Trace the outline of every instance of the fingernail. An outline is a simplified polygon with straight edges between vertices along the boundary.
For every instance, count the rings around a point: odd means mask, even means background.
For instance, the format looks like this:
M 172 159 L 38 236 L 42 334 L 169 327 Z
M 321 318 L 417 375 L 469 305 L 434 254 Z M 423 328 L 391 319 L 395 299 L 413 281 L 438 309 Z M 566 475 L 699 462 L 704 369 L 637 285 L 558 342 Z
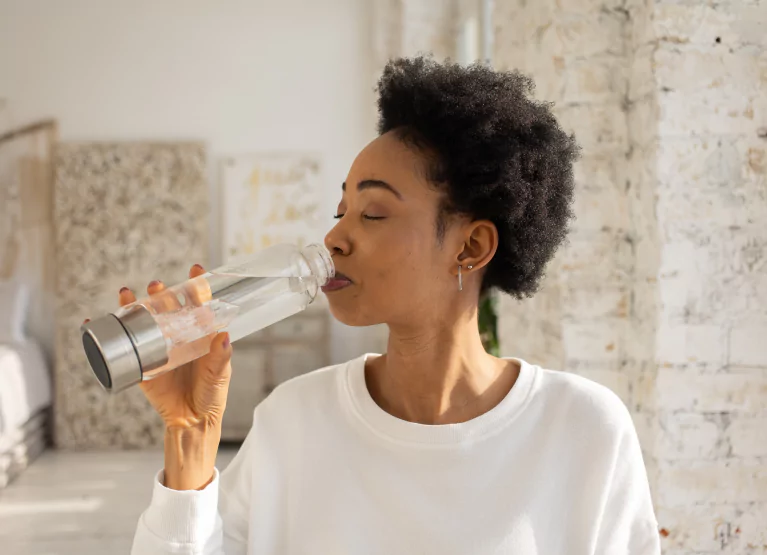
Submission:
M 83 321 L 83 325 L 88 323 L 89 321 L 90 323 L 90 319 L 86 319 Z
M 119 292 L 121 294 L 125 292 L 129 291 L 129 288 L 127 287 L 122 287 Z
M 194 263 L 193 268 L 196 268 L 200 270 L 203 270 L 203 267 L 199 264 L 195 264 Z
M 149 283 L 149 287 L 157 287 L 160 283 L 160 281 L 158 280 L 154 280 Z
M 230 338 L 228 334 L 227 335 L 225 339 L 222 344 L 222 346 L 224 349 L 228 349 L 230 345 Z

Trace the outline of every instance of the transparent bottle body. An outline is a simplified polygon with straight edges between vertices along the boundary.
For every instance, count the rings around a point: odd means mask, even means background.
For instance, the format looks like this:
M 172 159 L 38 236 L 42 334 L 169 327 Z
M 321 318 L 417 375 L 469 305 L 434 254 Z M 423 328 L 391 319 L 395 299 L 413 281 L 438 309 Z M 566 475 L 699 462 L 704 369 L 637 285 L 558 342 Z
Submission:
M 168 361 L 160 367 L 143 370 L 143 380 L 150 379 L 203 356 L 209 352 L 211 341 L 218 332 L 227 331 L 232 342 L 299 312 L 306 308 L 316 297 L 320 288 L 333 275 L 334 269 L 329 255 L 323 246 L 311 245 L 301 250 L 292 245 L 275 245 L 237 263 L 226 265 L 123 307 L 114 315 L 120 318 L 138 303 L 149 311 L 164 337 Z

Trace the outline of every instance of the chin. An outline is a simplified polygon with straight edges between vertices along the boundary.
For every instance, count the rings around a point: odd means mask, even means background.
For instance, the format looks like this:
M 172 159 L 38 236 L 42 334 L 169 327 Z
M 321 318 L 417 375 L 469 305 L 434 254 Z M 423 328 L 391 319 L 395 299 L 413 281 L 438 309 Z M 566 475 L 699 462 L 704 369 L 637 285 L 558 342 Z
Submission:
M 382 323 L 381 319 L 375 317 L 367 307 L 363 307 L 356 299 L 341 299 L 332 294 L 327 295 L 330 311 L 334 318 L 346 326 L 358 327 L 370 326 Z

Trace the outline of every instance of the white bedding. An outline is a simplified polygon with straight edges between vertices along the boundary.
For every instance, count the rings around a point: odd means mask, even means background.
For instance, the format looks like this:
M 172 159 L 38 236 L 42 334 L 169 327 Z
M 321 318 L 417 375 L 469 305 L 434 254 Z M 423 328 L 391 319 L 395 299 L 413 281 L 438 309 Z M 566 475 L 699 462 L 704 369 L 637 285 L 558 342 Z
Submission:
M 23 342 L 0 344 L 0 453 L 16 444 L 24 435 L 24 429 L 30 419 L 51 404 L 51 376 L 42 351 L 37 343 L 28 340 Z

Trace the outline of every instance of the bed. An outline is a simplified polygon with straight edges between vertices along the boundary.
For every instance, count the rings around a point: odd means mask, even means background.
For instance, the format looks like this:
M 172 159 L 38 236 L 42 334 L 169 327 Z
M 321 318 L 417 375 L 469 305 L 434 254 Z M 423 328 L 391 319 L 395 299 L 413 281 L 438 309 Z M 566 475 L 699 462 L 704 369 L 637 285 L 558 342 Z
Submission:
M 0 488 L 4 487 L 26 468 L 30 462 L 44 450 L 47 443 L 49 410 L 51 402 L 51 386 L 50 373 L 41 347 L 31 339 L 20 342 L 0 344 Z
M 53 245 L 52 153 L 56 138 L 56 126 L 54 121 L 42 121 L 0 134 L 0 490 L 21 472 L 46 446 L 49 433 L 49 413 L 52 400 L 52 378 L 47 361 L 52 359 L 54 331 L 55 272 Z

